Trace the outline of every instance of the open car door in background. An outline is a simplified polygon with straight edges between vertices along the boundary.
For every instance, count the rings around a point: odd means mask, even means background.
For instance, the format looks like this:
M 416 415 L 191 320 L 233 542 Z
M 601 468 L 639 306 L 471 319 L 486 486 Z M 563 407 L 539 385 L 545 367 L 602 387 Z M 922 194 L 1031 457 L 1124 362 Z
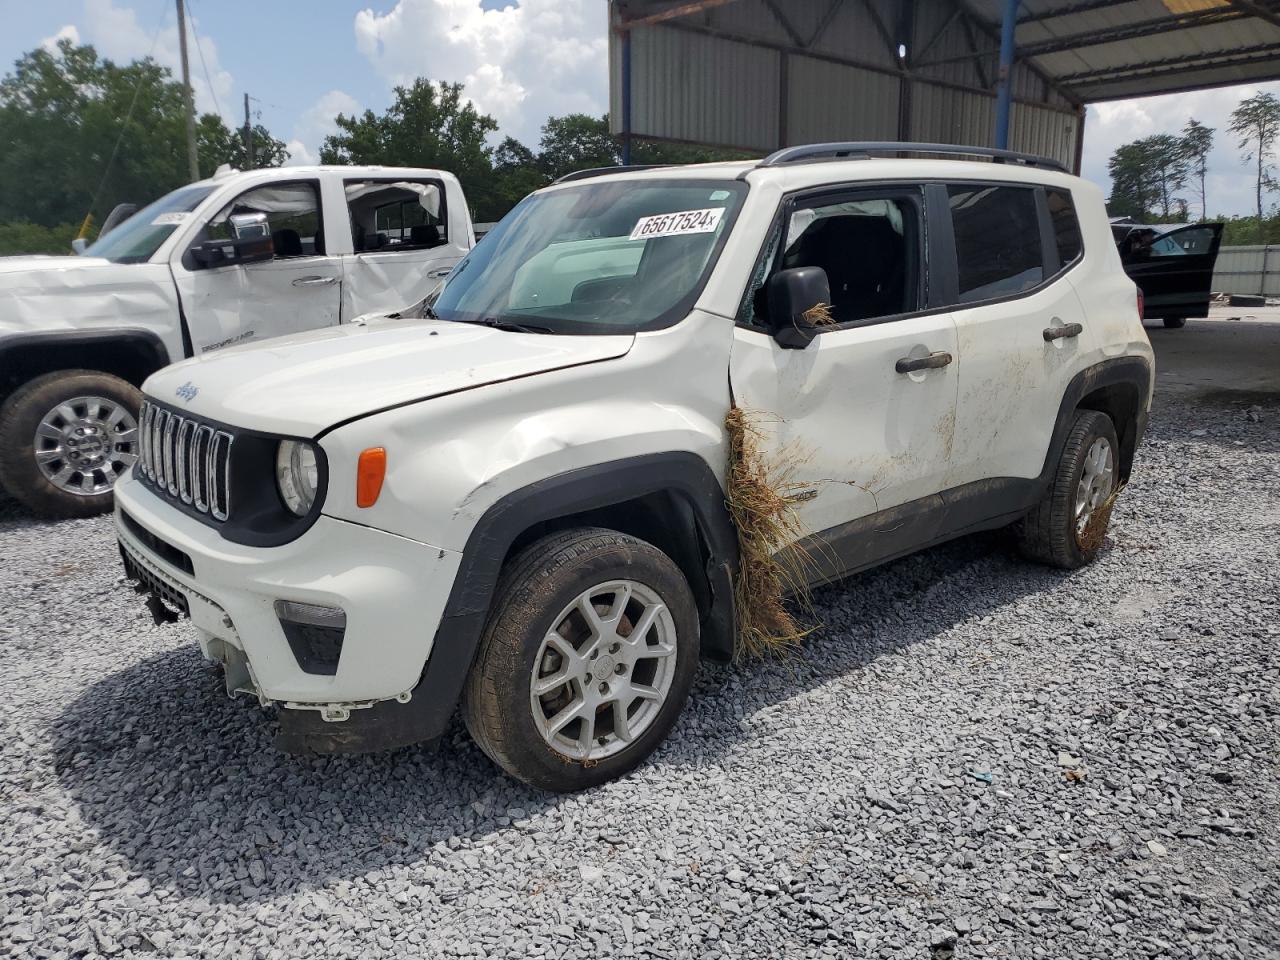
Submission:
M 1207 316 L 1213 272 L 1224 224 L 1220 223 L 1201 223 L 1181 226 L 1159 225 L 1154 226 L 1134 225 L 1117 239 L 1125 271 L 1143 290 L 1146 319 L 1181 319 Z

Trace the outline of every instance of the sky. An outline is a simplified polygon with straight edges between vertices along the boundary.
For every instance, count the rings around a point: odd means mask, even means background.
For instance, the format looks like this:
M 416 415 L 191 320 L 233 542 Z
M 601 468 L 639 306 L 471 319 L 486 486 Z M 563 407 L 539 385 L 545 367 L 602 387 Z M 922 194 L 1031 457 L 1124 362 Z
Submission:
M 313 162 L 337 112 L 380 111 L 390 103 L 393 87 L 419 77 L 462 82 L 477 107 L 498 119 L 501 131 L 535 147 L 543 121 L 549 116 L 579 111 L 602 116 L 608 108 L 606 0 L 384 0 L 374 8 L 346 0 L 256 0 L 187 0 L 198 44 L 189 52 L 198 110 L 220 112 L 230 126 L 243 123 L 243 95 L 250 93 L 253 116 L 287 144 L 295 163 Z M 1218 131 L 1208 181 L 1210 215 L 1249 213 L 1253 207 L 1253 181 L 1227 128 L 1229 113 L 1242 98 L 1264 88 L 1280 96 L 1280 82 L 1256 86 L 1227 88 L 1090 106 L 1086 122 L 1083 174 L 1108 189 L 1107 160 L 1117 145 L 1155 132 L 1178 133 L 1190 115 Z M 101 55 L 123 62 L 150 54 L 177 72 L 178 48 L 174 0 L 0 0 L 0 68 L 5 72 L 26 51 L 64 36 L 96 46 Z

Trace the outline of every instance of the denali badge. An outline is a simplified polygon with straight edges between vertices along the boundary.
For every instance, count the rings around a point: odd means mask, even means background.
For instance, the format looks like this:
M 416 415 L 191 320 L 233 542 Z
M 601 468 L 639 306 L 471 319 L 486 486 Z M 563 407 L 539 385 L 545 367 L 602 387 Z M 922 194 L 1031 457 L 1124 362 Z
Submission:
M 199 391 L 199 388 L 195 386 L 189 381 L 180 386 L 176 391 L 176 395 L 188 403 L 195 398 Z

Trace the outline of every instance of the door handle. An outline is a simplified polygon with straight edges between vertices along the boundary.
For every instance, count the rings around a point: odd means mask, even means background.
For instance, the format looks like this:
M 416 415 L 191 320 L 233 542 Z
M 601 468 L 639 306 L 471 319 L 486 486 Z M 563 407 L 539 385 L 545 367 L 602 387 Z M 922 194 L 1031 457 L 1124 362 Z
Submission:
M 923 357 L 913 358 L 908 357 L 900 358 L 895 365 L 896 373 L 908 373 L 921 370 L 942 368 L 953 362 L 953 356 L 949 352 L 937 351 Z
M 337 282 L 337 278 L 332 276 L 307 276 L 297 278 L 292 281 L 292 285 L 296 287 L 323 285 L 330 285 Z
M 1073 338 L 1079 336 L 1083 331 L 1083 325 L 1077 322 L 1073 322 L 1065 325 L 1053 327 L 1048 327 L 1043 330 L 1043 337 L 1046 342 L 1051 342 L 1058 339 Z

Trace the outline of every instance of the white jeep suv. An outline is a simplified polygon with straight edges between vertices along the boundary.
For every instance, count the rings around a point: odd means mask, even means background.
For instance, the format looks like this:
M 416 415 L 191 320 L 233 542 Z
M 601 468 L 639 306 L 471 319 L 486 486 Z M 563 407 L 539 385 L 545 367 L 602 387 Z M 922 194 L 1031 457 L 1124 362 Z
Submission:
M 724 662 L 735 654 L 734 589 L 739 540 L 725 500 L 726 416 L 734 406 L 758 414 L 766 455 L 789 456 L 813 582 L 825 582 L 969 532 L 1014 524 L 1030 557 L 1069 569 L 1092 560 L 1109 495 L 1127 478 L 1149 409 L 1154 368 L 1134 283 L 1123 272 L 1098 189 L 1039 158 L 978 148 L 899 143 L 798 146 L 756 162 L 577 173 L 524 199 L 424 302 L 401 313 L 198 357 L 156 373 L 144 384 L 141 461 L 116 488 L 116 523 L 125 566 L 158 618 L 190 617 L 205 655 L 225 665 L 228 686 L 278 708 L 282 749 L 327 752 L 384 749 L 438 738 L 458 703 L 477 742 L 507 772 L 542 789 L 575 790 L 624 774 L 651 753 L 677 721 L 701 656 Z

